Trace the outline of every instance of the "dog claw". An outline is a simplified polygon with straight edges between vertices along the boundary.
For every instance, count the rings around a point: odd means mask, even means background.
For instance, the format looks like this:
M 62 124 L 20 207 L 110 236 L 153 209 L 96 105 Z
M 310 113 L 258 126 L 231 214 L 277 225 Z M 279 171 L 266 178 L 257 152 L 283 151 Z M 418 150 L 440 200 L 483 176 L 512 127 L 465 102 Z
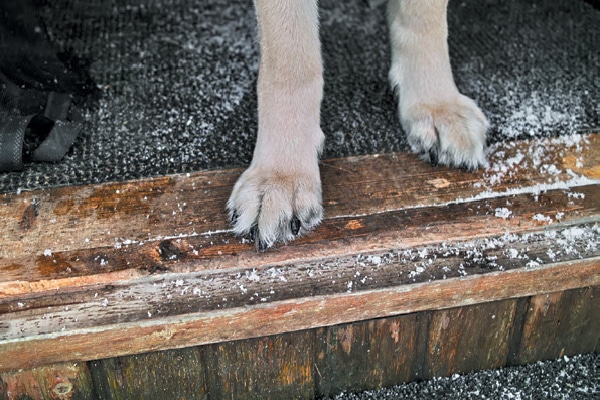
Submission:
M 295 216 L 292 218 L 291 225 L 291 231 L 294 236 L 297 236 L 299 233 L 301 227 L 301 223 L 299 219 Z
M 435 147 L 430 148 L 429 153 L 428 151 L 429 157 L 429 161 L 432 166 L 436 166 L 440 163 L 439 162 L 437 147 L 433 146 Z
M 264 252 L 267 248 L 268 247 L 266 243 L 264 241 L 260 240 L 258 240 L 255 245 L 256 251 L 259 252 Z
M 266 242 L 260 239 L 259 231 L 257 226 L 253 226 L 250 232 L 251 236 L 252 239 L 255 244 L 255 248 L 257 252 L 264 252 L 268 247 Z

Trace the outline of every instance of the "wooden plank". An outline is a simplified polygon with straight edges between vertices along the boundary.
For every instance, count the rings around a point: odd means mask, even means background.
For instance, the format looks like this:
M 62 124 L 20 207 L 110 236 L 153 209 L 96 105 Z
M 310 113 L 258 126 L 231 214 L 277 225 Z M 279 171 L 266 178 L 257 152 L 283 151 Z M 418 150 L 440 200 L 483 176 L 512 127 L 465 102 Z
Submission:
M 348 322 L 434 309 L 448 308 L 502 299 L 520 297 L 588 286 L 600 286 L 600 257 L 591 259 L 456 278 L 424 283 L 346 293 L 333 296 L 316 296 L 272 302 L 268 304 L 195 313 L 171 317 L 93 327 L 89 328 L 50 332 L 21 339 L 5 340 L 0 344 L 0 370 L 32 367 L 41 363 L 50 363 L 68 360 L 74 361 L 95 359 L 167 349 L 271 335 L 277 333 L 293 331 Z
M 598 233 L 600 188 L 597 173 L 600 152 L 596 135 L 498 145 L 489 168 L 474 174 L 426 166 L 411 155 L 381 155 L 323 162 L 327 219 L 315 232 L 290 244 L 257 255 L 248 242 L 231 237 L 222 207 L 238 171 L 213 171 L 134 182 L 3 195 L 0 205 L 2 245 L 0 256 L 0 371 L 68 360 L 81 361 L 263 336 L 341 323 L 547 293 L 600 284 L 599 259 Z M 555 240 L 567 243 L 568 251 L 554 244 Z
M 95 398 L 120 400 L 161 398 L 170 399 L 209 399 L 205 375 L 209 369 L 202 360 L 200 348 L 189 348 L 137 355 L 130 357 L 120 357 L 90 362 L 90 372 L 95 386 Z
M 511 299 L 433 312 L 429 328 L 427 363 L 427 370 L 422 378 L 428 379 L 441 376 L 449 376 L 456 373 L 465 373 L 487 369 L 495 369 L 505 365 L 507 359 L 511 329 L 515 312 L 516 300 Z
M 438 311 L 417 313 L 261 338 L 104 360 L 89 362 L 90 370 L 84 377 L 89 383 L 91 374 L 94 382 L 84 397 L 76 386 L 62 398 L 47 392 L 53 387 L 52 382 L 61 382 L 60 377 L 70 376 L 68 382 L 80 382 L 73 372 L 73 368 L 87 364 L 66 364 L 0 374 L 0 398 L 27 398 L 38 399 L 57 398 L 90 399 L 171 398 L 202 399 L 210 396 L 222 398 L 317 398 L 335 395 L 342 390 L 366 390 L 434 376 L 447 376 L 456 372 L 465 372 L 455 366 L 471 358 L 480 367 L 484 367 L 478 357 L 469 357 L 482 349 L 488 352 L 488 361 L 504 357 L 505 329 L 496 330 L 503 318 L 518 325 L 511 312 L 500 313 L 514 308 L 511 303 L 534 303 L 532 298 L 506 300 Z M 568 297 L 569 301 L 554 302 L 553 324 L 561 324 L 560 318 L 571 311 L 573 304 L 583 305 L 598 295 L 585 288 L 538 297 L 551 298 Z M 553 344 L 556 330 L 546 331 L 541 323 L 538 335 L 529 343 L 542 350 Z M 585 345 L 569 351 L 593 351 L 594 343 L 584 340 Z M 50 382 L 43 394 L 37 382 L 46 382 Z M 593 326 L 585 326 L 587 333 L 598 335 Z M 473 329 L 473 324 L 483 326 L 487 329 Z M 427 356 L 435 348 L 436 357 Z M 493 314 L 492 325 L 485 325 Z M 575 333 L 571 328 L 564 338 Z M 472 328 L 461 329 L 464 322 Z M 499 356 L 492 355 L 494 348 L 498 350 Z M 518 334 L 522 329 L 512 330 Z
M 354 391 L 387 387 L 398 383 L 487 369 L 498 368 L 505 365 L 517 299 L 511 299 L 435 311 L 429 311 L 335 326 L 322 329 L 321 335 L 326 338 L 321 345 L 318 367 L 317 388 L 321 395 L 330 396 L 345 390 Z
M 191 313 L 220 311 L 238 307 L 267 307 L 273 302 L 323 296 L 345 295 L 349 292 L 381 289 L 415 283 L 508 270 L 525 266 L 571 261 L 575 262 L 600 256 L 598 227 L 594 224 L 572 227 L 556 224 L 541 233 L 492 237 L 461 243 L 443 242 L 435 246 L 401 247 L 381 253 L 371 253 L 344 258 L 322 259 L 316 262 L 256 267 L 234 270 L 211 270 L 200 273 L 160 274 L 136 281 L 114 282 L 109 285 L 68 288 L 61 291 L 9 297 L 0 300 L 0 312 L 9 317 L 0 321 L 3 340 L 20 340 L 53 333 L 94 329 L 99 325 L 134 323 L 170 317 L 184 317 Z M 488 228 L 484 222 L 469 225 L 465 221 L 465 230 L 470 226 L 482 226 L 486 231 L 499 226 Z M 418 223 L 417 227 L 426 235 L 430 231 Z M 416 220 L 409 214 L 401 216 L 412 222 Z M 375 222 L 372 229 L 383 226 Z M 392 219 L 378 214 L 377 218 Z
M 90 370 L 96 390 L 96 397 L 104 399 L 132 399 L 155 398 L 184 399 L 263 399 L 314 398 L 313 363 L 315 333 L 311 331 L 301 331 L 274 336 L 152 353 L 94 361 L 90 363 Z
M 427 314 L 413 313 L 411 314 L 322 328 L 317 331 L 317 337 L 322 339 L 317 345 L 316 380 L 317 393 L 324 396 L 332 396 L 345 390 L 352 391 L 391 386 L 400 382 L 408 382 L 422 377 L 423 357 L 427 341 L 426 328 L 428 324 Z
M 90 373 L 85 363 L 62 363 L 49 366 L 44 366 L 31 369 L 0 373 L 0 399 L 4 400 L 15 399 L 27 399 L 36 400 L 57 399 L 90 400 L 96 399 Z
M 84 285 L 138 277 L 167 269 L 196 271 L 213 267 L 231 268 L 252 263 L 276 264 L 287 261 L 290 256 L 312 259 L 323 256 L 348 254 L 344 247 L 334 246 L 325 251 L 315 246 L 307 254 L 305 249 L 291 254 L 284 249 L 257 256 L 249 244 L 232 237 L 224 209 L 231 187 L 242 170 L 234 169 L 155 178 L 130 182 L 5 194 L 0 196 L 0 278 L 3 293 L 9 290 L 7 282 L 34 282 L 29 290 L 51 290 L 61 286 Z M 443 168 L 432 168 L 409 154 L 389 154 L 323 161 L 324 203 L 328 222 L 347 217 L 344 230 L 358 225 L 351 217 L 491 198 L 512 193 L 538 193 L 546 188 L 570 188 L 597 182 L 599 178 L 600 150 L 598 135 L 578 136 L 529 142 L 512 142 L 496 146 L 490 156 L 490 168 L 473 173 Z M 179 255 L 170 245 L 174 237 L 192 241 L 192 262 L 178 268 L 163 259 Z M 340 226 L 325 225 L 299 243 L 318 243 L 328 239 Z M 103 255 L 121 249 L 107 261 Z
M 518 353 L 514 361 L 517 365 L 544 360 L 554 359 L 568 355 L 573 355 L 591 351 L 596 345 L 600 339 L 598 332 L 600 332 L 600 289 L 596 287 L 586 287 L 582 288 L 534 296 L 530 299 L 526 321 L 522 330 L 522 336 Z
M 311 331 L 299 331 L 280 335 L 232 342 L 220 343 L 203 347 L 202 351 L 205 361 L 210 367 L 207 371 L 209 386 L 209 391 L 211 398 L 256 399 L 309 399 L 314 397 L 314 387 L 313 374 L 315 333 Z
M 278 250 L 258 254 L 247 244 L 234 240 L 228 232 L 186 237 L 155 240 L 144 243 L 105 248 L 74 250 L 38 256 L 35 261 L 30 259 L 13 260 L 1 269 L 0 298 L 62 289 L 112 283 L 118 281 L 142 279 L 157 272 L 187 273 L 204 271 L 275 266 L 292 262 L 299 263 L 366 252 L 383 251 L 393 248 L 405 248 L 447 241 L 457 241 L 501 235 L 506 232 L 517 233 L 540 230 L 551 221 L 567 226 L 596 221 L 599 217 L 600 199 L 600 185 L 579 186 L 574 191 L 554 190 L 539 194 L 519 194 L 434 207 L 425 207 L 359 216 L 330 218 L 323 222 L 318 231 Z M 499 218 L 495 213 L 505 209 L 511 213 L 508 218 Z

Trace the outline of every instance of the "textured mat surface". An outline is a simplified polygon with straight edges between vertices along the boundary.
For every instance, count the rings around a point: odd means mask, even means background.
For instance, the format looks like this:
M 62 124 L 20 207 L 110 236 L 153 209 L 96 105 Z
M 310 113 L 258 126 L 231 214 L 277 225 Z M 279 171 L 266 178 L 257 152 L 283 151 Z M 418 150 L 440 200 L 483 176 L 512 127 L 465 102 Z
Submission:
M 92 77 L 103 93 L 99 101 L 86 109 L 86 121 L 82 136 L 63 161 L 56 164 L 30 164 L 25 172 L 0 174 L 0 192 L 122 180 L 203 169 L 249 164 L 256 138 L 255 85 L 259 58 L 252 2 L 237 0 L 98 0 L 54 0 L 39 10 L 55 46 L 90 60 Z M 599 129 L 598 104 L 600 81 L 596 70 L 600 62 L 597 28 L 600 24 L 600 12 L 582 0 L 540 0 L 482 1 L 450 1 L 450 51 L 457 84 L 463 93 L 475 98 L 492 123 L 490 141 L 595 131 Z M 326 136 L 325 158 L 408 149 L 397 119 L 393 96 L 387 82 L 389 55 L 384 6 L 370 11 L 361 0 L 322 0 L 321 5 L 322 38 L 326 73 L 325 96 L 322 109 L 322 126 Z

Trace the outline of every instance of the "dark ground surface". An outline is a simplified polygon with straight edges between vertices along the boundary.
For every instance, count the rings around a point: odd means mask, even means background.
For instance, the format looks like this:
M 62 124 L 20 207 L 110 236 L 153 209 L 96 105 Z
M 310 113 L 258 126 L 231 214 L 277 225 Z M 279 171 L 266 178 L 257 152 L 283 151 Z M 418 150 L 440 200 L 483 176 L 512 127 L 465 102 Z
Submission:
M 91 62 L 89 73 L 102 93 L 99 100 L 81 106 L 87 118 L 82 135 L 62 162 L 55 164 L 29 164 L 24 172 L 0 173 L 0 192 L 116 181 L 203 169 L 245 165 L 250 162 L 256 133 L 255 92 L 258 58 L 252 2 L 244 0 L 95 0 L 91 1 L 55 0 L 39 10 L 53 45 Z M 598 104 L 600 81 L 598 77 L 600 12 L 583 0 L 457 1 L 451 1 L 449 14 L 451 59 L 459 89 L 476 100 L 491 121 L 490 142 L 586 132 L 599 132 Z M 325 158 L 409 149 L 398 124 L 393 97 L 387 85 L 388 50 L 384 8 L 367 9 L 362 0 L 321 1 L 322 38 L 326 73 L 326 84 L 321 123 L 326 136 Z M 374 392 L 338 395 L 334 399 L 600 399 L 600 358 L 597 354 L 571 357 L 549 362 L 418 382 Z
M 558 360 L 541 362 L 525 366 L 519 366 L 443 378 L 438 378 L 428 381 L 411 383 L 375 391 L 367 391 L 360 393 L 342 393 L 329 399 L 347 400 L 436 399 L 469 400 L 473 399 L 520 400 L 554 399 L 569 400 L 600 399 L 600 354 L 591 354 L 571 357 L 565 357 Z
M 83 107 L 87 121 L 81 136 L 65 159 L 57 164 L 29 164 L 24 172 L 0 173 L 0 192 L 68 185 L 87 184 L 249 164 L 256 133 L 255 90 L 259 53 L 255 37 L 255 22 L 251 0 L 92 0 L 53 0 L 40 9 L 41 19 L 55 47 L 90 62 L 89 73 L 102 92 L 100 100 Z M 493 1 L 450 1 L 449 17 L 451 58 L 458 87 L 477 101 L 491 122 L 490 141 L 598 131 L 599 56 L 597 27 L 600 23 L 600 12 L 583 0 Z M 363 0 L 321 1 L 321 21 L 326 83 L 321 122 L 326 136 L 325 157 L 408 150 L 397 119 L 393 96 L 388 87 L 389 52 L 384 7 L 369 9 Z

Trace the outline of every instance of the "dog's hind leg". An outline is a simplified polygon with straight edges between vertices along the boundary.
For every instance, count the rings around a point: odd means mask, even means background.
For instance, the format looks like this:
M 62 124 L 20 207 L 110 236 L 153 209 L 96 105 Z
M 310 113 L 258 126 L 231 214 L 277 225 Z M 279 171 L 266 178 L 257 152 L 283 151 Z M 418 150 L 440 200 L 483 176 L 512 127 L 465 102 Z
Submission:
M 323 89 L 322 64 L 318 27 L 317 0 L 256 0 L 255 5 L 258 21 L 260 49 L 261 54 L 257 92 L 258 98 L 258 136 L 251 164 L 235 184 L 227 205 L 235 234 L 252 236 L 259 251 L 278 242 L 286 242 L 309 230 L 322 220 L 321 189 L 318 161 L 324 138 L 320 125 L 320 107 Z
M 488 123 L 484 115 L 473 100 L 459 93 L 453 79 L 448 51 L 447 38 L 448 33 L 446 15 L 447 0 L 388 0 L 388 20 L 390 29 L 392 60 L 389 76 L 391 84 L 398 93 L 400 119 L 413 151 L 422 154 L 423 158 L 431 162 L 473 169 L 485 164 L 484 150 Z

